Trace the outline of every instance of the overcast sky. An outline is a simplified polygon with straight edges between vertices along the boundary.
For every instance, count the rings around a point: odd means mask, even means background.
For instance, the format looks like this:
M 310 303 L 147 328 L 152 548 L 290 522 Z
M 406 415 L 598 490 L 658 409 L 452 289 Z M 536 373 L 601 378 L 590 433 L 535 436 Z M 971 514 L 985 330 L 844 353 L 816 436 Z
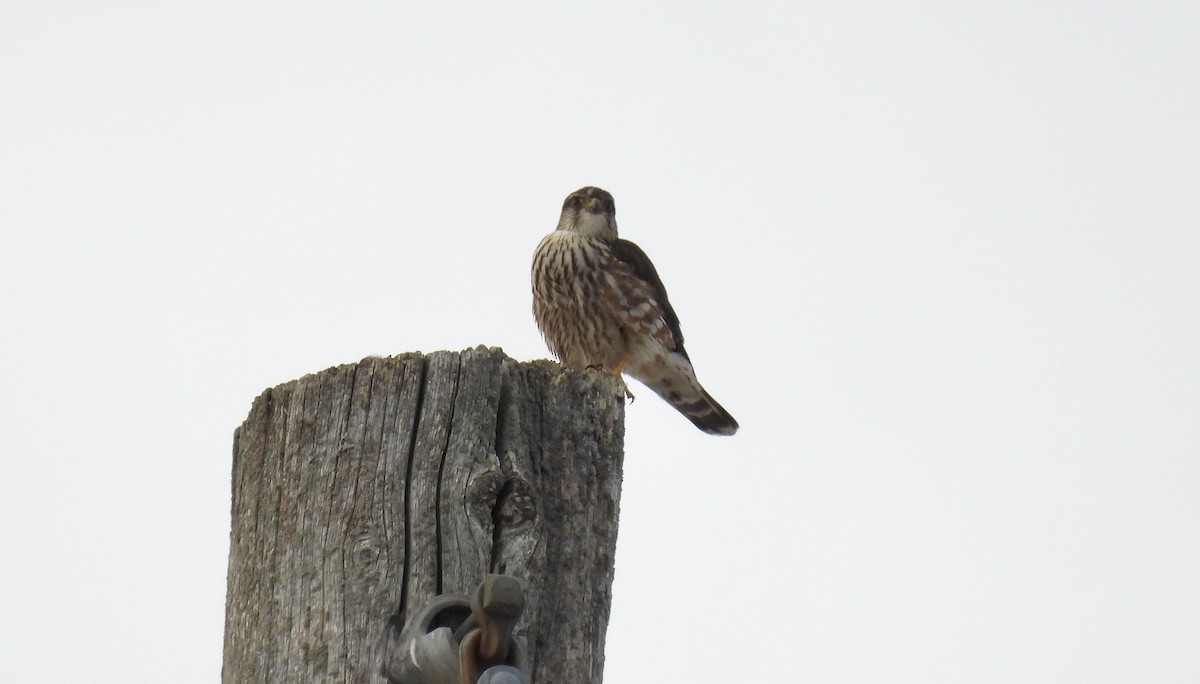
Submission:
M 494 345 L 523 360 L 547 355 L 530 312 L 529 259 L 571 190 L 594 183 L 614 193 L 621 232 L 653 257 L 680 318 L 701 381 L 743 426 L 735 438 L 707 437 L 645 389 L 627 411 L 625 475 L 606 682 L 1194 682 L 1200 680 L 1200 55 L 1196 2 L 810 3 L 411 3 L 7 2 L 0 4 L 0 670 L 7 681 L 215 682 L 221 666 L 232 434 L 262 389 L 364 356 Z

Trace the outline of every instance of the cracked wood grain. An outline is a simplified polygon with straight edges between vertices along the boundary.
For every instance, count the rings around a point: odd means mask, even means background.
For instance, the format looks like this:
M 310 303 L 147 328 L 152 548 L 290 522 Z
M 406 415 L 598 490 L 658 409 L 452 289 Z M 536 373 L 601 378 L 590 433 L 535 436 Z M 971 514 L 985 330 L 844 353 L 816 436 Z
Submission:
M 623 401 L 619 385 L 603 374 L 566 371 L 547 361 L 517 363 L 498 349 L 477 348 L 460 352 L 411 353 L 332 368 L 264 391 L 234 437 L 232 524 L 229 561 L 223 682 L 388 682 L 383 673 L 405 617 L 439 592 L 467 592 L 489 572 L 504 572 L 523 580 L 528 605 L 518 629 L 527 636 L 533 681 L 599 684 L 602 678 L 604 640 L 610 605 L 622 465 Z

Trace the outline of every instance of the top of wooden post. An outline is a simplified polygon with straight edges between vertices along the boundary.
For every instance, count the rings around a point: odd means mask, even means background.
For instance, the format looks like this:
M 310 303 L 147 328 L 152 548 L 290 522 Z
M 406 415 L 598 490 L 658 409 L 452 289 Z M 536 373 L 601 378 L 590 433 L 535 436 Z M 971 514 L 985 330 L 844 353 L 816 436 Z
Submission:
M 406 615 L 439 594 L 470 591 L 488 572 L 503 572 L 523 580 L 528 604 L 518 629 L 526 635 L 533 681 L 600 682 L 610 597 L 620 489 L 624 402 L 619 383 L 602 373 L 568 371 L 549 361 L 516 362 L 498 349 L 481 347 L 460 352 L 411 353 L 334 367 L 267 390 L 258 397 L 234 438 L 233 509 L 227 604 L 224 681 L 389 681 L 384 675 Z

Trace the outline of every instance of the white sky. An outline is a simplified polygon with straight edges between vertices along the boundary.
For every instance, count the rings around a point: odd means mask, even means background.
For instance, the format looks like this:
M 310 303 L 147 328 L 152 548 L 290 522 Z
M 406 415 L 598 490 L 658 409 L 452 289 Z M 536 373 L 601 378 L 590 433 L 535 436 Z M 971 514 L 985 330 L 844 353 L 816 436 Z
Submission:
M 232 433 L 261 389 L 367 355 L 498 345 L 520 360 L 546 356 L 529 310 L 529 257 L 571 190 L 594 183 L 615 193 L 621 230 L 653 256 L 681 319 L 701 380 L 743 425 L 734 439 L 706 437 L 647 391 L 628 410 L 624 493 L 606 682 L 1194 682 L 1200 680 L 1200 211 L 1200 4 L 1180 3 L 539 3 L 430 7 L 436 3 L 8 2 L 0 4 L 0 571 L 0 670 L 8 681 L 216 682 L 221 664 Z

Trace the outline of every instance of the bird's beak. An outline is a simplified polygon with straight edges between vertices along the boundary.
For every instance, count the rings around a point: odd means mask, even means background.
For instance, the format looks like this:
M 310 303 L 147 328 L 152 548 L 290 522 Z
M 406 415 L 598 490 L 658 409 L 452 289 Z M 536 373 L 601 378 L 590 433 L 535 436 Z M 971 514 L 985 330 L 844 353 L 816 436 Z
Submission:
M 589 212 L 595 213 L 595 207 L 599 204 L 599 199 L 594 197 L 588 197 L 583 200 L 582 208 Z

